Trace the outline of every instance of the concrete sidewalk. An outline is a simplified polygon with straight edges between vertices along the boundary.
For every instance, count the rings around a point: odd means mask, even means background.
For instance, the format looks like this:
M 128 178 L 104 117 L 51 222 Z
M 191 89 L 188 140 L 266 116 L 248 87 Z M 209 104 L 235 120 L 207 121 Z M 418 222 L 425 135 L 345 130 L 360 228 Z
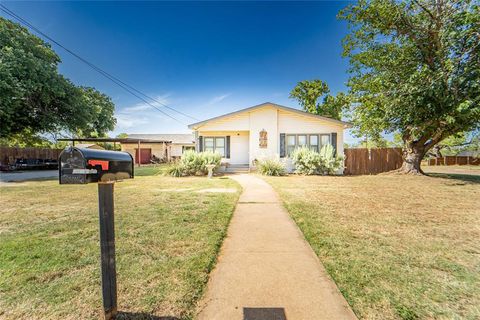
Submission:
M 230 177 L 242 184 L 243 190 L 228 230 L 228 234 L 222 247 L 218 262 L 210 277 L 206 293 L 199 305 L 198 320 L 284 320 L 357 319 L 334 283 L 329 277 L 313 251 L 280 202 L 275 192 L 268 183 L 252 175 L 243 174 Z

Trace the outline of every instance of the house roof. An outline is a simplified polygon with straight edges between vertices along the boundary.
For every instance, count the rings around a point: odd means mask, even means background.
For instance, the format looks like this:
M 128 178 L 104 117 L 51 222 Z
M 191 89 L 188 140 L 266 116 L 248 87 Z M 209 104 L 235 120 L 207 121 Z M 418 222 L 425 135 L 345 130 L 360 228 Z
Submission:
M 314 114 L 297 109 L 269 102 L 266 102 L 261 104 L 246 108 L 219 116 L 202 121 L 195 123 L 189 125 L 188 128 L 195 129 L 211 121 L 220 120 L 220 119 L 236 115 L 241 113 L 246 112 L 252 111 L 263 107 L 270 106 L 289 112 L 291 112 L 318 119 L 343 125 L 346 128 L 351 127 L 350 123 L 339 120 L 334 119 L 327 117 Z
M 90 143 L 82 143 L 74 145 L 78 148 L 91 148 L 96 149 L 94 148 L 100 149 L 104 149 L 104 148 L 96 144 Z
M 174 144 L 194 144 L 195 140 L 195 138 L 193 134 L 128 134 L 127 138 L 130 139 L 142 139 L 151 140 L 170 141 Z

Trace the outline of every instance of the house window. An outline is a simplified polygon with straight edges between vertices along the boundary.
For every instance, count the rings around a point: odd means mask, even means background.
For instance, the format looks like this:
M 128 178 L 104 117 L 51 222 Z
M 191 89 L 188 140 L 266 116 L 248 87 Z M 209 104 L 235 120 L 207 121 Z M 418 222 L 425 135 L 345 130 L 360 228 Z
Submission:
M 214 152 L 214 138 L 212 137 L 205 137 L 204 140 L 204 145 L 203 150 L 206 151 Z
M 222 157 L 225 157 L 225 137 L 204 137 L 203 148 L 204 151 L 210 151 L 215 153 L 219 153 Z
M 319 150 L 319 146 L 318 135 L 310 135 L 309 138 L 309 146 L 311 150 L 318 152 Z
M 291 156 L 291 155 L 296 148 L 307 147 L 314 151 L 319 152 L 322 146 L 330 143 L 330 134 L 294 134 L 288 135 L 287 133 L 286 138 L 287 156 Z
M 298 135 L 297 137 L 298 143 L 298 147 L 303 147 L 307 146 L 307 135 Z
M 296 136 L 294 135 L 287 135 L 287 155 L 290 156 L 292 154 L 296 147 Z
M 321 140 L 321 146 L 323 146 L 327 144 L 328 144 L 332 143 L 330 141 L 330 135 L 328 134 L 322 134 L 321 136 L 320 134 Z

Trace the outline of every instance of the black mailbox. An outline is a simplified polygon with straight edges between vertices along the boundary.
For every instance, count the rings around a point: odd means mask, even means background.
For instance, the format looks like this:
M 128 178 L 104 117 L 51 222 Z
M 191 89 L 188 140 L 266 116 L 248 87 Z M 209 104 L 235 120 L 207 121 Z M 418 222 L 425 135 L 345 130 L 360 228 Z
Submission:
M 101 150 L 71 147 L 68 147 L 62 151 L 59 157 L 59 180 L 60 184 L 82 184 L 100 182 L 114 181 L 126 179 L 134 177 L 134 162 L 132 157 L 129 153 L 125 152 Z

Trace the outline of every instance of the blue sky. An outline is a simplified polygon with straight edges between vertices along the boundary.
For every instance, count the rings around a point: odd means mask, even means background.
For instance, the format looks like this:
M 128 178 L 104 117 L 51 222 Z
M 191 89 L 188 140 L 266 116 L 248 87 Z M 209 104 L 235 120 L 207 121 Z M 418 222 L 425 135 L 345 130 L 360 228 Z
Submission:
M 288 98 L 289 92 L 299 80 L 320 79 L 327 81 L 333 93 L 346 89 L 348 61 L 341 57 L 341 41 L 347 32 L 346 23 L 336 19 L 337 12 L 347 5 L 346 1 L 298 2 L 122 2 L 2 2 L 10 9 L 71 50 L 129 84 L 172 107 L 201 120 L 268 101 L 299 108 L 295 101 Z M 111 96 L 116 106 L 117 126 L 112 136 L 121 132 L 136 133 L 179 133 L 188 132 L 186 125 L 171 120 L 103 77 L 58 47 L 52 46 L 62 59 L 60 71 L 78 85 L 92 86 Z M 183 123 L 187 124 L 195 121 L 172 112 Z M 348 133 L 346 142 L 353 141 Z

